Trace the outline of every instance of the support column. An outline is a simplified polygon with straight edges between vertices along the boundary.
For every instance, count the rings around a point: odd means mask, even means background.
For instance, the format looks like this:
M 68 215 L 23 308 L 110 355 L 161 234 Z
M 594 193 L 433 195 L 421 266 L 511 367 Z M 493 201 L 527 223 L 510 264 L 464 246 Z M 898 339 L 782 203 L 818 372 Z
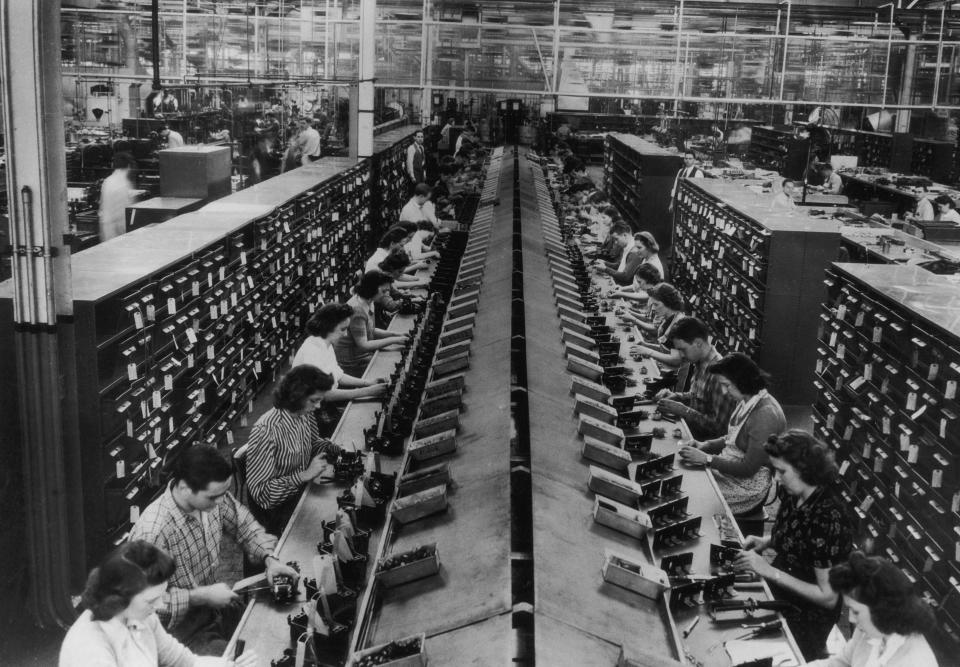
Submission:
M 911 34 L 908 38 L 911 43 L 907 45 L 906 52 L 901 72 L 901 84 L 897 104 L 912 104 L 914 74 L 916 54 L 916 46 L 913 42 L 917 39 L 915 34 Z M 910 132 L 911 109 L 899 109 L 896 113 L 894 132 Z M 933 100 L 933 106 L 936 106 L 936 100 Z M 939 68 L 937 74 L 939 77 Z
M 433 115 L 433 90 L 432 81 L 433 77 L 432 66 L 433 38 L 434 32 L 429 22 L 432 20 L 432 0 L 423 0 L 422 10 L 421 53 L 421 100 L 420 109 L 422 126 L 426 126 L 430 121 Z
M 375 51 L 375 26 L 376 0 L 361 0 L 360 9 L 359 79 L 356 88 L 356 95 L 351 90 L 351 120 L 353 120 L 350 135 L 350 156 L 360 159 L 370 157 L 373 153 Z M 355 97 L 356 105 L 352 104 Z
M 71 329 L 72 307 L 69 250 L 62 241 L 67 230 L 67 213 L 60 63 L 60 15 L 58 3 L 0 0 L 0 80 L 3 86 L 3 119 L 6 143 L 13 282 L 14 374 L 0 379 L 13 386 L 14 395 L 2 399 L 19 405 L 19 423 L 3 424 L 0 441 L 4 455 L 18 456 L 22 465 L 23 505 L 8 508 L 10 516 L 24 511 L 26 544 L 8 544 L 5 548 L 15 552 L 26 551 L 19 565 L 26 564 L 29 587 L 28 609 L 41 624 L 70 623 L 75 616 L 68 594 L 82 582 L 85 573 L 79 479 L 71 473 L 78 470 L 79 445 L 65 446 L 65 420 L 70 403 L 73 364 L 60 362 L 71 337 L 61 333 Z

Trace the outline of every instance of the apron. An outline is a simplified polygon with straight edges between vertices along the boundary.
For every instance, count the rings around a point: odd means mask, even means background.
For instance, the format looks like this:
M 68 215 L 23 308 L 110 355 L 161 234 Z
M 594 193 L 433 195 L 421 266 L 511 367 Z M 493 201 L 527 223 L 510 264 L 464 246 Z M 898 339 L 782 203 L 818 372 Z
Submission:
M 769 466 L 762 466 L 753 476 L 746 478 L 731 476 L 715 470 L 713 472 L 716 481 L 733 514 L 740 515 L 754 509 L 763 503 L 771 485 L 772 477 Z M 745 452 L 735 444 L 740 431 L 750 415 L 762 399 L 769 395 L 767 390 L 762 390 L 745 403 L 741 402 L 730 417 L 724 448 L 719 456 L 739 463 L 745 456 Z

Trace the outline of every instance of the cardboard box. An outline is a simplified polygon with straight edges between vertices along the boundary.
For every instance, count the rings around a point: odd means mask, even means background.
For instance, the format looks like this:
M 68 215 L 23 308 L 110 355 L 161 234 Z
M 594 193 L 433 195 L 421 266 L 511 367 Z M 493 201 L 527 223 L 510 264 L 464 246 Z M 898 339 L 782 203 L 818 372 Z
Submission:
M 426 384 L 424 394 L 426 398 L 431 398 L 454 391 L 464 391 L 465 387 L 465 374 L 462 373 L 438 379 L 432 380 Z
M 398 497 L 403 497 L 431 487 L 450 484 L 451 479 L 448 463 L 439 463 L 402 475 L 398 482 Z
M 652 526 L 651 518 L 643 511 L 619 503 L 611 499 L 602 497 L 598 495 L 595 499 L 593 514 L 595 522 L 636 538 L 641 539 Z
M 419 461 L 454 452 L 456 449 L 455 430 L 450 430 L 410 442 L 408 452 L 413 459 Z
M 630 454 L 615 446 L 600 441 L 590 437 L 585 437 L 583 446 L 581 452 L 582 456 L 587 459 L 613 469 L 626 472 L 629 465 L 632 461 Z
M 424 419 L 419 419 L 414 428 L 414 434 L 417 439 L 421 439 L 447 431 L 454 432 L 459 424 L 459 409 L 445 411 L 435 416 Z
M 601 384 L 583 378 L 574 376 L 572 380 L 572 393 L 587 397 L 596 401 L 607 404 L 612 396 L 611 391 Z
M 375 663 L 387 667 L 424 667 L 428 664 L 425 643 L 425 633 L 421 634 L 403 638 L 395 641 L 375 646 L 355 652 L 347 663 L 347 667 L 355 667 L 362 661 L 369 656 L 377 655 L 393 643 L 402 642 L 408 642 L 412 640 L 419 640 L 420 650 L 417 654 L 404 657 L 386 662 Z
M 425 545 L 431 553 L 429 557 L 398 566 L 382 572 L 379 564 L 375 580 L 382 585 L 389 588 L 430 576 L 439 572 L 440 564 L 439 554 L 436 547 L 436 543 Z
M 579 415 L 591 417 L 606 424 L 614 425 L 619 416 L 616 410 L 610 406 L 604 403 L 588 397 L 577 395 L 575 399 L 574 412 Z
M 587 487 L 596 494 L 616 501 L 630 507 L 638 507 L 640 498 L 643 494 L 639 486 L 627 478 L 591 465 L 589 469 L 590 476 Z
M 445 511 L 448 505 L 447 494 L 447 486 L 443 484 L 395 499 L 391 508 L 392 517 L 401 523 L 405 524 L 439 512 Z
M 610 425 L 588 416 L 581 416 L 579 421 L 578 432 L 585 437 L 588 436 L 605 443 L 619 447 L 622 447 L 624 442 L 624 435 L 623 431 L 615 426 Z
M 610 550 L 605 550 L 605 557 L 602 573 L 604 581 L 628 589 L 652 600 L 658 600 L 661 594 L 670 587 L 669 578 L 664 571 L 641 562 L 633 558 L 620 555 Z

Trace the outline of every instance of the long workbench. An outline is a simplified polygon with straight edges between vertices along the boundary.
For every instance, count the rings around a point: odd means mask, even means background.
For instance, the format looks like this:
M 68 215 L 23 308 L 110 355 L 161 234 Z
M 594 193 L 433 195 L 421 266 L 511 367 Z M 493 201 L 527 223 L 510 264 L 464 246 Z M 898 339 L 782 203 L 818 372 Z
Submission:
M 721 542 L 721 521 L 730 529 L 730 513 L 708 469 L 674 466 L 683 476 L 681 491 L 689 498 L 688 515 L 702 517 L 699 539 L 674 548 L 653 553 L 650 541 L 641 541 L 596 523 L 592 516 L 594 495 L 587 490 L 589 462 L 581 457 L 583 441 L 578 433 L 578 416 L 571 411 L 575 397 L 570 396 L 571 376 L 566 369 L 554 279 L 564 275 L 567 251 L 538 166 L 524 188 L 537 193 L 522 200 L 523 219 L 540 223 L 524 225 L 524 291 L 527 308 L 527 364 L 538 369 L 529 375 L 529 388 L 534 515 L 534 558 L 536 593 L 536 656 L 542 664 L 614 664 L 619 653 L 648 656 L 652 664 L 666 664 L 668 657 L 710 665 L 730 665 L 730 660 L 721 647 L 725 641 L 743 634 L 739 625 L 722 627 L 708 621 L 703 604 L 671 610 L 665 599 L 651 600 L 605 582 L 599 574 L 606 548 L 657 568 L 662 557 L 688 551 L 693 553 L 692 573 L 710 573 L 710 545 Z M 686 426 L 652 418 L 640 423 L 639 432 L 649 432 L 655 427 L 665 428 L 666 438 L 653 438 L 652 455 L 676 454 L 681 438 L 690 436 Z M 635 379 L 658 376 L 658 368 L 650 360 L 631 361 L 626 336 L 622 336 L 620 354 Z M 748 591 L 736 591 L 735 598 L 769 599 L 769 590 L 761 584 Z M 798 654 L 787 631 L 783 636 L 781 649 L 796 664 Z M 694 632 L 684 639 L 678 628 L 688 628 L 698 615 L 703 616 Z M 593 285 L 605 291 L 614 286 L 605 278 L 593 278 Z M 617 331 L 624 331 L 610 312 L 606 322 Z
M 385 553 L 400 553 L 424 544 L 436 543 L 442 565 L 440 575 L 378 592 L 365 633 L 357 648 L 382 644 L 396 638 L 425 633 L 429 660 L 438 664 L 476 665 L 505 664 L 511 657 L 502 639 L 509 634 L 511 602 L 510 531 L 510 329 L 500 326 L 510 307 L 510 238 L 501 210 L 481 206 L 471 227 L 471 242 L 483 259 L 469 369 L 463 371 L 465 388 L 457 436 L 457 451 L 445 457 L 452 481 L 447 510 L 405 525 L 392 532 Z M 504 172 L 499 181 L 506 182 L 509 176 Z M 464 257 L 464 267 L 470 262 L 467 252 Z
M 355 651 L 424 632 L 427 638 L 426 653 L 439 664 L 508 664 L 511 657 L 501 639 L 511 633 L 510 610 L 509 419 L 509 331 L 497 325 L 503 311 L 509 309 L 509 242 L 497 237 L 491 205 L 475 217 L 460 271 L 481 280 L 476 315 L 477 324 L 471 334 L 472 370 L 465 371 L 467 392 L 458 426 L 457 451 L 445 458 L 452 479 L 446 511 L 400 526 L 389 514 L 385 523 L 372 529 L 365 589 L 359 590 L 358 618 L 349 643 Z M 349 484 L 309 485 L 278 543 L 277 554 L 282 561 L 298 561 L 304 576 L 313 577 L 311 565 L 321 537 L 320 521 L 331 520 L 337 511 L 337 497 Z M 250 601 L 226 654 L 240 638 L 263 658 L 279 658 L 290 645 L 287 616 L 298 612 L 306 602 L 301 584 L 294 602 L 278 605 L 267 593 Z M 372 582 L 379 559 L 429 543 L 436 543 L 442 565 L 439 575 L 387 589 Z M 349 403 L 331 439 L 347 449 L 363 449 L 364 429 L 375 422 L 380 401 L 360 400 Z M 388 349 L 376 352 L 364 377 L 388 377 L 401 359 L 401 351 Z M 380 457 L 380 472 L 402 474 L 418 468 L 407 453 L 400 457 Z M 412 330 L 414 316 L 396 316 L 388 329 L 402 333 Z M 466 295 L 453 295 L 450 305 L 470 298 L 471 288 Z

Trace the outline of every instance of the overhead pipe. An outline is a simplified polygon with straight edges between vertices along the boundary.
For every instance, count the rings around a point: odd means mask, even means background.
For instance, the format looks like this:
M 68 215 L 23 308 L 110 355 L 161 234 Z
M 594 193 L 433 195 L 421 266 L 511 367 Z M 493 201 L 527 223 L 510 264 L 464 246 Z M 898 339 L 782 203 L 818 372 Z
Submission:
M 784 96 L 785 84 L 787 65 L 789 36 L 792 8 L 792 0 L 785 0 L 779 4 L 787 4 L 786 23 L 783 36 L 782 45 L 783 55 L 781 71 L 779 96 L 779 100 L 783 102 Z
M 882 84 L 882 97 L 880 111 L 884 110 L 886 107 L 888 83 L 890 60 L 892 50 L 893 30 L 893 18 L 895 6 L 893 2 L 889 2 L 878 6 L 877 11 L 886 7 L 890 7 L 890 14 L 888 26 L 888 34 L 886 58 L 884 76 Z
M 944 40 L 943 37 L 945 21 L 946 2 L 941 6 L 941 16 L 939 36 L 937 60 L 934 81 L 932 105 L 933 110 L 937 108 L 939 99 L 939 88 L 941 73 L 942 60 Z
M 152 42 L 151 49 L 151 55 L 153 75 L 152 90 L 157 91 L 162 89 L 160 74 L 159 21 L 159 0 L 151 0 L 151 38 Z
M 682 47 L 682 27 L 684 12 L 684 0 L 679 0 L 679 5 L 677 17 L 677 35 L 675 59 L 674 86 L 674 118 L 678 117 L 679 110 L 680 84 L 680 54 Z

